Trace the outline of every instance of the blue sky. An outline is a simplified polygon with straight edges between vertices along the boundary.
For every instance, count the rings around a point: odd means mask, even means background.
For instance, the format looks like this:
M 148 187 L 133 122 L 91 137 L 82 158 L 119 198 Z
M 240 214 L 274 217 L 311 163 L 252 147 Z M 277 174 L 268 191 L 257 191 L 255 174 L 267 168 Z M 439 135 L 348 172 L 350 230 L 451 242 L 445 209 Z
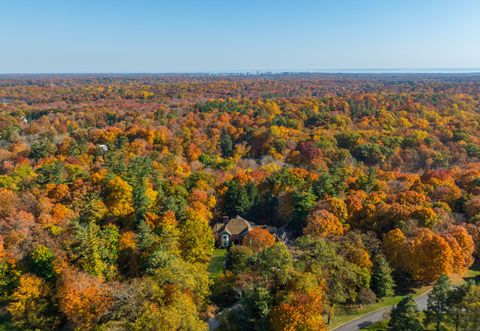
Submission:
M 0 0 L 0 73 L 86 72 L 223 72 L 234 71 L 279 70 L 405 69 L 456 68 L 480 68 L 480 0 L 290 0 L 196 0 L 130 0 Z

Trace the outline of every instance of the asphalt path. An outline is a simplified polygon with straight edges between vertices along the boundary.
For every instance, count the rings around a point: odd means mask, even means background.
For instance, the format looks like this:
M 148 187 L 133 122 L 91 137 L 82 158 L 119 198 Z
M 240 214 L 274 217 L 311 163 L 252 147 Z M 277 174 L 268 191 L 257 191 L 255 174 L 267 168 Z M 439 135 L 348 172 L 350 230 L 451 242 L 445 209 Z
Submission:
M 375 311 L 355 319 L 351 321 L 341 325 L 331 330 L 332 331 L 356 331 L 368 326 L 372 324 L 380 321 L 387 317 L 393 307 L 391 306 Z M 420 311 L 427 309 L 427 304 L 429 291 L 421 295 L 414 299 Z

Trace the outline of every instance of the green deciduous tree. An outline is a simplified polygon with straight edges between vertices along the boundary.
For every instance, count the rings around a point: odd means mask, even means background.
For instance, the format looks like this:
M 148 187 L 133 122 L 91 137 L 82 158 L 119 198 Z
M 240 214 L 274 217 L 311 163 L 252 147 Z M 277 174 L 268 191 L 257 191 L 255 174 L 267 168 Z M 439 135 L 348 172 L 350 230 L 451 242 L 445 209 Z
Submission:
M 296 241 L 296 245 L 301 251 L 298 261 L 302 266 L 302 271 L 310 272 L 326 280 L 326 293 L 327 303 L 325 310 L 327 317 L 327 324 L 329 324 L 335 312 L 337 305 L 349 302 L 355 302 L 357 299 L 358 291 L 362 288 L 367 288 L 370 283 L 370 271 L 367 269 L 350 262 L 337 252 L 338 244 L 318 238 L 314 239 L 307 237 L 301 237 Z
M 55 256 L 52 250 L 47 247 L 43 245 L 39 245 L 31 252 L 30 256 L 32 264 L 32 272 L 38 276 L 48 281 L 52 280 L 56 275 L 54 264 Z
M 253 256 L 254 252 L 249 247 L 243 246 L 234 246 L 229 249 L 225 258 L 225 268 L 230 271 L 234 273 L 240 273 L 246 269 L 248 264 L 249 258 Z
M 283 286 L 285 286 L 291 275 L 291 272 L 293 268 L 293 260 L 290 252 L 285 244 L 280 242 L 274 244 L 274 245 L 263 250 L 260 254 L 258 260 L 258 269 L 271 285 L 275 297 L 277 291 Z
M 468 289 L 463 301 L 464 316 L 460 324 L 460 329 L 465 330 L 480 330 L 480 286 L 476 285 L 471 285 Z

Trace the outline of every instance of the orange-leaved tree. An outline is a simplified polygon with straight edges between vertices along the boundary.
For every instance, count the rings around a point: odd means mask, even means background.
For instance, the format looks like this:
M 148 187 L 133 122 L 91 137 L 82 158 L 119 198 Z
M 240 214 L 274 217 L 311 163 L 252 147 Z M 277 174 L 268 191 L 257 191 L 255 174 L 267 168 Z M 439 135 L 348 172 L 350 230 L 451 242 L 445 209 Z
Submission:
M 475 249 L 475 245 L 474 241 L 472 237 L 465 228 L 466 227 L 455 225 L 451 225 L 447 230 L 446 235 L 451 236 L 459 247 L 461 254 L 454 262 L 454 271 L 462 274 L 472 265 L 474 261 L 473 256 Z
M 60 309 L 77 328 L 87 330 L 92 329 L 97 321 L 104 315 L 111 303 L 111 298 L 110 291 L 106 284 L 99 279 L 80 272 L 69 269 L 65 269 L 60 276 L 57 293 L 59 299 Z
M 274 308 L 271 313 L 270 321 L 273 330 L 278 331 L 314 330 L 320 331 L 323 330 L 327 330 L 323 320 L 323 308 L 322 291 L 319 287 L 318 289 L 305 292 L 306 293 L 297 292 L 290 295 L 286 302 L 282 303 Z
M 256 227 L 245 236 L 242 243 L 246 246 L 250 247 L 254 251 L 258 252 L 264 249 L 264 248 L 272 246 L 275 242 L 275 238 L 268 230 L 258 227 Z
M 392 266 L 410 273 L 413 279 L 422 282 L 431 282 L 436 280 L 443 274 L 449 274 L 453 272 L 463 272 L 472 264 L 473 242 L 465 229 L 461 229 L 459 228 L 451 228 L 451 233 L 439 234 L 427 228 L 421 228 L 416 230 L 408 239 L 400 229 L 395 229 L 387 233 L 384 237 L 383 244 L 385 253 Z

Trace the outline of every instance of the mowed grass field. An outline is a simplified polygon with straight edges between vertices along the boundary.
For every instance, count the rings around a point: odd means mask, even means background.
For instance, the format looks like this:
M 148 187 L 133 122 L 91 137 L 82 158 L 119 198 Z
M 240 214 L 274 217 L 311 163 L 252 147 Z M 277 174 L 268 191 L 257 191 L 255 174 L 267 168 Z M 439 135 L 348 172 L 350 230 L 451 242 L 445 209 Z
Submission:
M 214 278 L 218 277 L 224 270 L 224 262 L 227 251 L 226 249 L 215 249 L 212 255 L 212 257 L 210 263 L 208 267 L 208 273 L 209 271 L 211 277 Z

